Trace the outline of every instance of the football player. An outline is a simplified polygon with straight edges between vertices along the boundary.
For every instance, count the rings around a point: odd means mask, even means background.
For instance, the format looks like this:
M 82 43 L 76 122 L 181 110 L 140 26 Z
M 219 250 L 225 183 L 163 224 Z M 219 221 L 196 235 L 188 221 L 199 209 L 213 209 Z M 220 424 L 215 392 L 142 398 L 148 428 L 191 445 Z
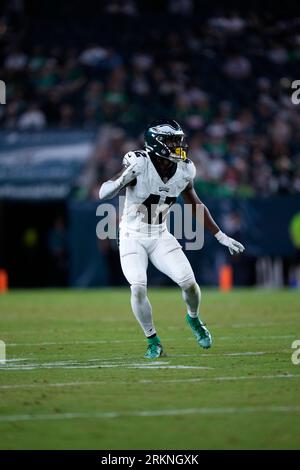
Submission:
M 122 270 L 131 288 L 131 304 L 134 315 L 142 328 L 147 339 L 148 345 L 145 357 L 151 359 L 163 356 L 163 347 L 154 325 L 151 305 L 147 296 L 147 273 L 148 259 L 159 270 L 171 278 L 182 290 L 182 295 L 187 307 L 186 319 L 194 334 L 199 345 L 204 349 L 212 346 L 212 337 L 199 315 L 201 293 L 190 264 L 177 240 L 167 229 L 166 221 L 168 209 L 181 193 L 185 202 L 191 205 L 193 214 L 196 215 L 197 205 L 201 205 L 204 213 L 204 226 L 216 237 L 217 241 L 228 248 L 231 254 L 238 254 L 244 252 L 244 246 L 221 231 L 207 208 L 198 197 L 193 187 L 193 182 L 196 171 L 193 162 L 187 158 L 187 147 L 185 134 L 179 124 L 173 120 L 160 120 L 153 123 L 145 131 L 145 149 L 128 152 L 123 159 L 123 170 L 113 178 L 102 184 L 99 193 L 100 199 L 114 198 L 122 188 L 126 187 L 126 196 L 119 234 L 119 247 Z

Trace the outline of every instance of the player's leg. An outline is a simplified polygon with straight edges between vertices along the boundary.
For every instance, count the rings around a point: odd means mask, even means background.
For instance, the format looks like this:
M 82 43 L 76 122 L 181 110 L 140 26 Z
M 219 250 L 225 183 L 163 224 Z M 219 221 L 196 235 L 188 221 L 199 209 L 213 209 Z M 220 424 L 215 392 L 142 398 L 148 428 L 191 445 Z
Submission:
M 192 318 L 196 318 L 199 314 L 199 311 L 201 299 L 201 291 L 199 285 L 191 279 L 191 282 L 184 283 L 181 287 L 182 287 L 182 297 L 186 304 L 188 313 Z
M 201 294 L 200 289 L 197 283 L 191 266 L 180 245 L 176 239 L 172 235 L 166 239 L 159 240 L 155 249 L 149 256 L 151 261 L 155 266 L 158 269 L 172 279 L 177 284 L 182 288 L 182 295 L 187 307 L 187 311 L 190 316 L 194 318 L 198 316 L 201 298 Z
M 156 333 L 153 321 L 151 305 L 147 296 L 147 275 L 148 257 L 144 248 L 137 239 L 120 239 L 120 260 L 123 273 L 130 285 L 131 291 L 131 304 L 134 315 L 142 328 L 147 338 L 155 333 Z
M 186 318 L 195 335 L 198 342 L 202 347 L 207 348 L 211 346 L 212 340 L 209 332 L 199 317 L 199 310 L 201 298 L 201 292 L 194 275 L 192 268 L 179 243 L 170 233 L 168 236 L 158 241 L 154 250 L 149 257 L 154 266 L 169 277 L 182 288 L 182 295 L 187 307 L 187 314 Z
M 146 354 L 147 358 L 159 357 L 163 352 L 160 340 L 156 333 L 155 327 L 153 323 L 152 308 L 147 295 L 147 276 L 148 256 L 146 250 L 137 239 L 120 238 L 120 257 L 122 270 L 126 278 L 130 285 L 131 291 L 131 305 L 133 312 L 143 331 L 148 341 L 148 348 Z
M 189 286 L 182 286 L 182 295 L 185 302 L 187 306 L 187 311 L 186 320 L 193 332 L 195 336 L 197 341 L 202 347 L 206 349 L 212 346 L 212 338 L 210 333 L 202 321 L 199 316 L 199 309 L 201 298 L 201 293 L 199 285 L 195 282 Z

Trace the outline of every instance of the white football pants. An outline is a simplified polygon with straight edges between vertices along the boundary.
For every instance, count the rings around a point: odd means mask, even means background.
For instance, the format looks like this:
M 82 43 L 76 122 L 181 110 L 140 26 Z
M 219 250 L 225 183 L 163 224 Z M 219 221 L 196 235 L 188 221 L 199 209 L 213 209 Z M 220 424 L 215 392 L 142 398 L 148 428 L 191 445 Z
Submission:
M 133 234 L 124 237 L 121 230 L 120 235 L 120 257 L 122 269 L 125 276 L 131 287 L 131 301 L 132 309 L 146 336 L 150 336 L 156 333 L 153 323 L 151 306 L 147 296 L 147 275 L 148 259 L 160 271 L 166 275 L 182 288 L 182 292 L 183 298 L 187 305 L 188 313 L 192 316 L 197 316 L 198 314 L 200 299 L 200 289 L 196 282 L 192 268 L 179 243 L 174 236 L 167 231 L 164 232 L 164 236 L 160 238 L 141 238 Z

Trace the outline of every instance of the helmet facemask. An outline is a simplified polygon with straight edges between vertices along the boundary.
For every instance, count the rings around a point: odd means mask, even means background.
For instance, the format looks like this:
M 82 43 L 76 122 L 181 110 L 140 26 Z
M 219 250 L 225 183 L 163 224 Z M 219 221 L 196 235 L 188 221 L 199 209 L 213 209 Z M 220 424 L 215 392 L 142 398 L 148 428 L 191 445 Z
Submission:
M 176 162 L 181 161 L 185 161 L 187 157 L 187 153 L 188 147 L 184 134 L 180 135 L 170 135 L 158 136 L 157 139 L 165 145 L 169 149 L 170 153 L 166 158 Z

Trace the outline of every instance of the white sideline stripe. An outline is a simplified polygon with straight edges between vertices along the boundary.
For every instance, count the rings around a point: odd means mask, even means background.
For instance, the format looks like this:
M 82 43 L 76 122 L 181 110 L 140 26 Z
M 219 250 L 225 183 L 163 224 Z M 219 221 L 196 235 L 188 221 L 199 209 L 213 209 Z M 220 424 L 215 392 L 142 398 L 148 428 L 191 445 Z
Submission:
M 11 366 L 22 366 L 20 367 L 27 366 L 56 366 L 64 365 L 62 366 L 73 365 L 87 365 L 87 363 L 98 363 L 95 365 L 99 366 L 126 365 L 130 364 L 137 365 L 150 364 L 150 362 L 132 362 L 137 358 L 128 359 L 128 361 L 124 361 L 124 358 L 122 358 L 122 362 L 114 363 L 114 359 L 108 359 L 92 358 L 94 359 L 89 359 L 85 361 L 80 361 L 72 359 L 68 360 L 62 360 L 51 362 L 33 362 L 25 364 L 11 364 Z M 155 364 L 169 364 L 169 361 L 155 361 Z M 24 363 L 27 359 L 24 359 Z M 3 368 L 6 369 L 5 365 Z
M 212 369 L 210 370 L 214 369 L 210 367 L 197 366 L 177 365 L 170 365 L 166 366 L 160 365 L 156 366 L 155 364 L 146 366 L 147 369 L 196 369 L 205 370 Z M 142 366 L 134 366 L 136 367 L 131 366 L 127 366 L 127 368 L 145 368 L 145 365 L 140 365 Z
M 65 369 L 84 369 L 107 368 L 126 368 L 155 369 L 159 368 L 168 369 L 187 369 L 210 370 L 214 369 L 210 367 L 182 365 L 170 365 L 170 361 L 141 362 L 136 362 L 130 361 L 113 363 L 115 362 L 108 363 L 104 362 L 99 359 L 90 359 L 89 361 L 83 362 L 71 360 L 65 361 L 47 362 L 18 364 L 9 364 L 0 367 L 0 370 L 23 370 L 46 369 L 62 368 Z M 89 363 L 93 361 L 93 365 Z
M 115 357 L 108 359 L 101 359 L 97 358 L 93 359 L 88 359 L 86 363 L 94 362 L 98 363 L 89 365 L 75 360 L 68 360 L 52 362 L 20 364 L 17 362 L 25 362 L 33 358 L 19 358 L 6 360 L 11 363 L 6 366 L 0 367 L 0 370 L 12 368 L 14 369 L 21 368 L 27 369 L 31 367 L 37 367 L 39 366 L 44 368 L 56 366 L 66 366 L 70 368 L 74 366 L 84 365 L 84 367 L 96 368 L 99 367 L 117 367 L 121 365 L 127 366 L 130 365 L 130 361 L 134 361 L 137 357 L 128 357 L 126 362 L 123 357 Z M 278 354 L 287 352 L 288 354 L 289 350 L 272 351 L 251 351 L 232 353 L 204 353 L 200 350 L 198 354 L 167 354 L 166 357 L 168 359 L 184 357 L 193 357 L 199 359 L 203 357 L 222 357 L 259 356 L 269 354 Z M 150 364 L 157 365 L 162 362 L 155 361 L 155 363 L 148 363 L 150 367 Z M 133 365 L 141 365 L 143 366 L 148 364 L 146 363 L 138 363 Z M 114 361 L 123 361 L 115 364 Z M 212 369 L 208 367 L 201 367 L 204 368 Z M 164 362 L 165 364 L 169 364 L 169 362 Z
M 124 362 L 124 358 L 98 359 L 90 359 L 85 362 L 87 363 L 71 360 L 51 362 L 29 363 L 25 362 L 30 358 L 18 359 L 10 359 L 8 364 L 0 365 L 0 370 L 11 370 L 18 371 L 23 370 L 52 369 L 58 368 L 65 369 L 85 369 L 108 368 L 116 368 L 121 367 L 130 368 L 153 369 L 189 369 L 212 370 L 215 368 L 204 366 L 174 365 L 170 365 L 170 361 L 166 362 L 165 361 L 145 362 L 131 362 L 137 358 L 133 357 Z M 166 356 L 168 359 L 184 357 L 206 358 L 211 356 L 216 357 L 235 357 L 246 356 L 251 357 L 260 356 L 268 354 L 277 354 L 287 351 L 283 350 L 281 351 L 259 351 L 235 353 L 211 353 L 187 354 L 170 355 Z M 122 359 L 122 362 L 115 363 L 111 361 L 117 361 Z M 19 362 L 24 362 L 24 364 L 20 364 Z
M 64 368 L 68 369 L 95 368 L 131 367 L 132 368 L 143 367 L 147 368 L 153 364 L 151 363 L 132 362 L 114 363 L 104 363 L 100 360 L 98 360 L 98 363 L 92 364 L 85 363 L 72 360 L 73 361 L 66 361 L 48 362 L 21 364 L 12 364 L 7 366 L 5 365 L 0 368 L 0 370 L 26 370 L 41 369 Z M 160 366 L 162 365 L 167 366 L 170 362 L 162 361 L 157 361 L 154 365 Z M 91 360 L 92 363 L 96 360 Z
M 144 410 L 146 411 L 119 412 L 104 412 L 68 413 L 46 414 L 41 414 L 7 415 L 0 416 L 0 422 L 3 423 L 7 422 L 42 421 L 48 421 L 78 419 L 108 419 L 126 417 L 145 417 L 168 416 L 172 416 L 196 414 L 233 414 L 237 413 L 241 414 L 262 413 L 296 413 L 300 412 L 300 406 L 285 406 L 247 407 L 225 407 L 219 408 L 215 407 L 190 408 L 184 409 Z
M 29 343 L 6 343 L 6 346 L 9 347 L 30 346 L 28 347 L 37 346 L 45 346 L 68 345 L 93 344 L 108 344 L 115 343 L 119 344 L 126 343 L 140 343 L 140 340 L 131 340 L 92 340 L 68 342 L 51 342 Z M 257 339 L 255 340 L 264 339 L 283 339 L 296 338 L 296 335 L 276 335 L 254 336 L 240 336 L 239 334 L 239 339 Z M 219 336 L 218 339 L 225 340 L 233 340 L 237 337 L 233 336 Z M 170 338 L 166 340 L 169 342 L 172 341 L 178 341 L 178 339 Z M 184 339 L 194 341 L 196 340 L 192 337 L 188 338 Z
M 220 381 L 228 381 L 251 380 L 260 380 L 277 379 L 281 379 L 300 378 L 300 374 L 277 374 L 279 375 L 256 376 L 241 376 L 233 377 L 229 376 L 213 377 L 205 377 L 201 378 L 199 377 L 195 378 L 179 379 L 166 379 L 160 382 L 172 383 L 189 382 L 193 383 L 194 382 Z M 145 379 L 141 381 L 144 383 L 150 383 L 154 381 Z
M 173 365 L 149 365 L 145 364 L 127 365 L 126 366 L 122 365 L 112 364 L 114 365 L 82 365 L 60 366 L 39 366 L 39 365 L 19 367 L 12 367 L 0 368 L 0 370 L 18 371 L 23 370 L 29 370 L 52 369 L 59 369 L 57 368 L 66 369 L 84 369 L 117 368 L 138 369 L 185 369 L 208 370 L 214 370 L 210 367 L 197 366 Z
M 20 384 L 4 385 L 0 385 L 0 389 L 7 390 L 13 389 L 32 388 L 46 388 L 50 387 L 57 388 L 69 387 L 94 385 L 101 384 L 106 384 L 109 382 L 103 381 L 87 381 L 85 382 L 76 382 L 54 383 L 44 383 L 36 384 L 38 383 L 30 384 Z M 120 383 L 124 383 L 126 382 L 122 382 Z M 119 383 L 121 382 L 116 382 Z
M 140 380 L 137 380 L 136 383 L 152 383 L 157 382 L 162 383 L 183 382 L 198 382 L 221 381 L 257 380 L 280 379 L 285 379 L 300 378 L 300 374 L 280 374 L 276 375 L 252 376 L 229 376 L 211 377 L 179 379 L 167 379 L 159 380 L 161 379 L 149 380 L 144 379 Z M 0 389 L 4 390 L 30 388 L 28 389 L 37 388 L 46 388 L 51 387 L 55 388 L 72 387 L 96 385 L 116 384 L 127 385 L 129 382 L 116 380 L 114 381 L 78 381 L 74 382 L 52 383 L 45 383 L 23 384 L 0 385 Z

